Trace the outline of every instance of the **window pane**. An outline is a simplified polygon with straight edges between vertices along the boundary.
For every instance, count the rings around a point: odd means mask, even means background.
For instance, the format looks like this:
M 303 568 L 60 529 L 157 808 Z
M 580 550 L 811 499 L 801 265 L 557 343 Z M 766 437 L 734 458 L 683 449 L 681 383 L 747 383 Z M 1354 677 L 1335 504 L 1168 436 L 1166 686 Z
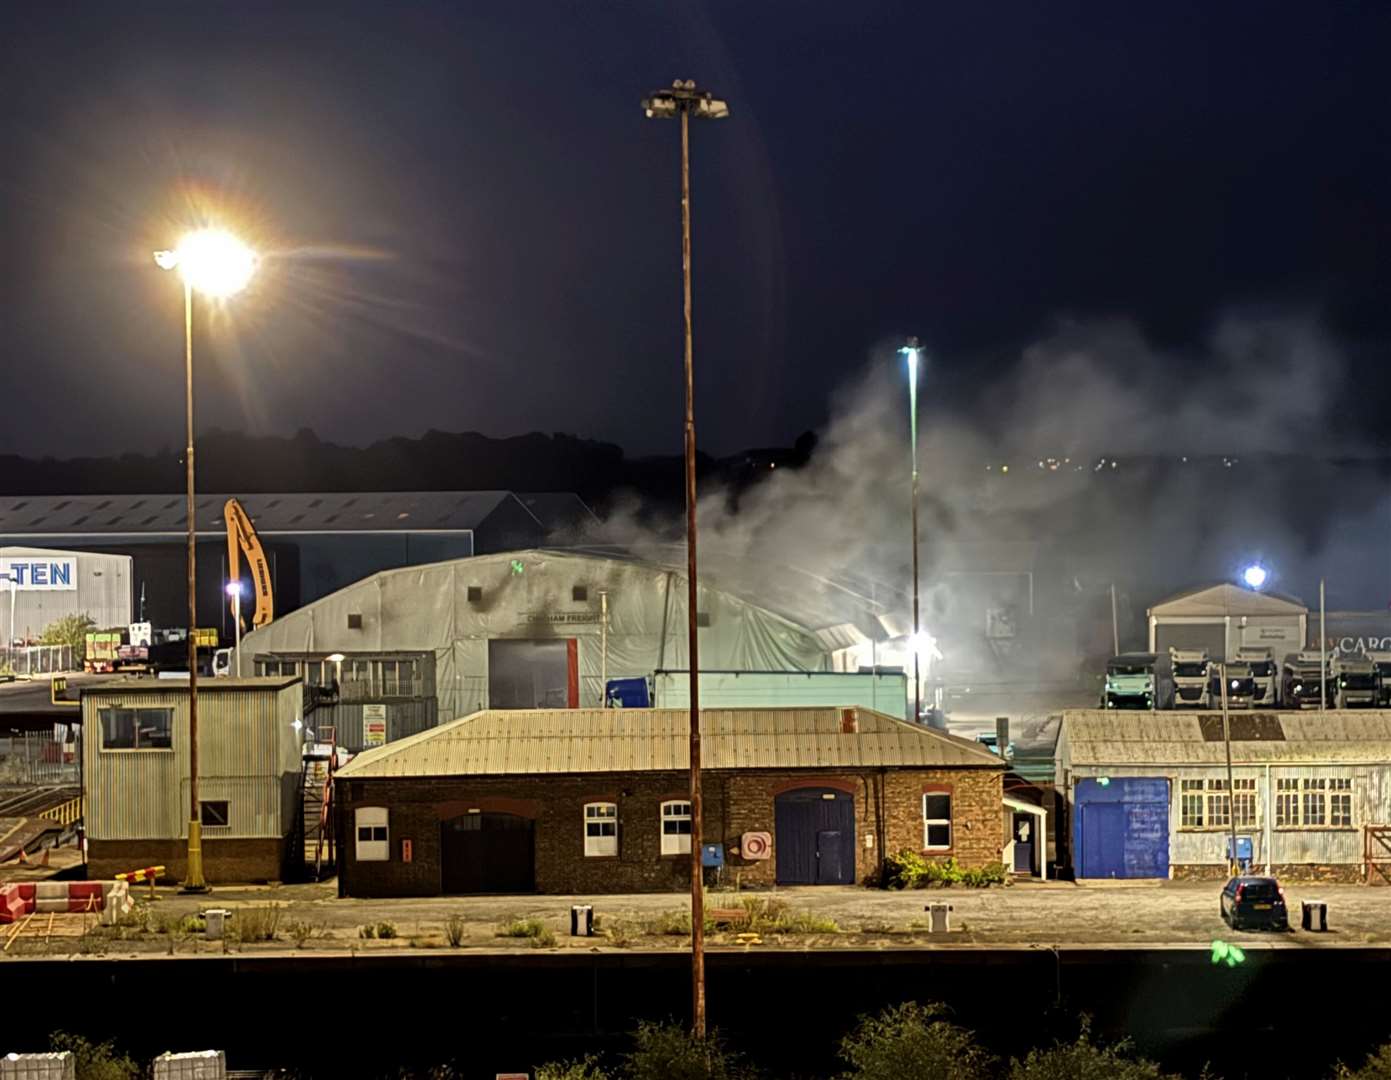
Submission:
M 206 801 L 200 802 L 200 821 L 203 826 L 229 826 L 229 812 L 227 800 L 220 801 Z
M 925 794 L 924 799 L 924 819 L 929 820 L 949 820 L 951 816 L 950 807 L 950 794 Z
M 945 824 L 928 824 L 927 829 L 927 848 L 950 848 L 950 826 Z
M 102 744 L 105 749 L 144 749 L 155 750 L 172 748 L 173 709 L 164 708 L 134 708 L 112 707 L 101 710 Z

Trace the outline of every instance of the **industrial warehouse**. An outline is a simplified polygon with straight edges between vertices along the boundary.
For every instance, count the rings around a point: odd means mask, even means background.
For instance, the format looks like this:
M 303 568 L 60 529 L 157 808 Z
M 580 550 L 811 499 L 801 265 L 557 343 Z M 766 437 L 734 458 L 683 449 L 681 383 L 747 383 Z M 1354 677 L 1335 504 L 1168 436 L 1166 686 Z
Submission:
M 1231 792 L 1222 717 L 1216 714 L 1078 711 L 1063 714 L 1056 749 L 1057 791 L 1065 806 L 1057 836 L 1060 859 L 1079 878 L 1222 878 L 1228 875 L 1230 838 L 1236 833 L 1236 859 L 1285 879 L 1382 883 L 1391 867 L 1391 713 L 1377 712 L 1235 712 L 1230 718 Z
M 486 709 L 574 708 L 602 706 L 608 681 L 686 668 L 688 626 L 685 576 L 679 568 L 620 556 L 533 549 L 382 572 L 291 613 L 248 635 L 242 643 L 244 670 L 271 675 L 301 675 L 310 686 L 341 684 L 338 706 L 324 708 L 317 721 L 334 726 L 342 746 L 353 751 L 373 745 L 362 730 L 363 704 L 380 706 L 385 741 Z M 778 591 L 774 574 L 763 592 L 778 596 L 777 610 L 718 586 L 718 573 L 701 580 L 697 618 L 701 664 L 705 672 L 856 673 L 872 661 L 911 670 L 907 636 L 892 633 L 868 605 L 824 603 L 809 587 Z M 784 703 L 871 704 L 865 700 L 838 697 L 840 686 L 818 701 L 785 697 Z M 875 706 L 903 717 L 907 699 L 901 681 L 896 695 Z
M 359 755 L 337 774 L 340 894 L 363 897 L 495 892 L 600 893 L 674 890 L 689 886 L 691 813 L 686 710 L 488 710 Z M 972 867 L 1001 863 L 1004 844 L 1001 759 L 978 744 L 862 709 L 702 710 L 704 768 L 703 862 L 710 880 L 748 886 L 861 884 L 882 880 L 885 853 L 907 849 Z

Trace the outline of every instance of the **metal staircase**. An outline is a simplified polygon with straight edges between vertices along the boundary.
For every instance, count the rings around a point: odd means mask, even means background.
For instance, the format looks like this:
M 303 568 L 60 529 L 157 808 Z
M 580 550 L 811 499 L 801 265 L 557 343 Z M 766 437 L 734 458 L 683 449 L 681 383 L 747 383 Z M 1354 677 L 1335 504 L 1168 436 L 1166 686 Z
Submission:
M 337 761 L 336 732 L 334 728 L 326 726 L 319 729 L 316 743 L 309 745 L 303 758 L 300 789 L 301 814 L 298 841 L 306 870 L 314 880 L 321 880 L 325 873 L 333 869 L 335 862 L 335 850 L 332 814 L 332 783 Z

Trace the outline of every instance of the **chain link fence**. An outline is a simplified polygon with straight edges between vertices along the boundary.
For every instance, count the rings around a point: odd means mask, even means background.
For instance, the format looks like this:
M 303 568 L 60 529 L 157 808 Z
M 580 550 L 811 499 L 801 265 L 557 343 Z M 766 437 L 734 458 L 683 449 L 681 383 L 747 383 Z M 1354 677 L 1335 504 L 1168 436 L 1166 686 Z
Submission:
M 0 647 L 0 672 L 22 676 L 54 674 L 75 671 L 77 660 L 73 645 L 39 645 L 29 646 Z
M 0 783 L 26 785 L 54 785 L 77 784 L 81 781 L 77 742 L 67 743 L 57 739 L 52 732 L 25 732 L 0 737 Z

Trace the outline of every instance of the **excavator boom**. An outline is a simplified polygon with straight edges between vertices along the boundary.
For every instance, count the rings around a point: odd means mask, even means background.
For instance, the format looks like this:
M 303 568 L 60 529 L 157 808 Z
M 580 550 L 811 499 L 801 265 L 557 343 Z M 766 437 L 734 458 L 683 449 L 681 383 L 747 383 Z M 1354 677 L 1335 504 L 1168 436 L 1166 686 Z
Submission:
M 249 517 L 237 499 L 229 498 L 223 509 L 227 532 L 229 577 L 232 581 L 240 580 L 241 558 L 244 553 L 251 573 L 256 600 L 252 626 L 261 627 L 273 619 L 273 595 L 268 564 L 258 537 Z

